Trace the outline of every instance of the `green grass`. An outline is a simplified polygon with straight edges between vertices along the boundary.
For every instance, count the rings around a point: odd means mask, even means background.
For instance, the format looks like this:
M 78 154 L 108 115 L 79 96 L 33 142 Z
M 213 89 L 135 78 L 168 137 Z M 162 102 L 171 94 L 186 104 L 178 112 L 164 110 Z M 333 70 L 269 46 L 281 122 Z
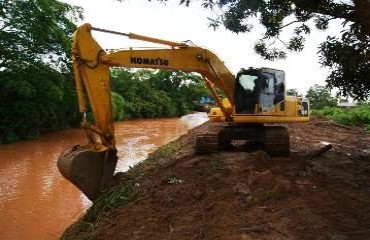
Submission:
M 110 189 L 103 193 L 98 199 L 94 201 L 93 205 L 81 219 L 70 227 L 63 235 L 61 238 L 62 240 L 77 239 L 86 240 L 91 239 L 95 239 L 95 237 L 98 232 L 101 220 L 113 210 L 120 208 L 124 206 L 135 198 L 137 192 L 136 183 L 135 179 L 129 179 L 122 182 L 118 185 Z
M 172 155 L 178 151 L 181 147 L 180 143 L 172 142 L 158 149 L 154 154 L 154 156 L 160 158 L 164 158 Z
M 178 178 L 175 176 L 168 178 L 168 184 L 172 185 L 176 185 L 182 183 L 183 181 L 183 180 Z
M 320 110 L 312 110 L 312 115 L 314 115 L 327 118 L 336 122 L 347 126 L 358 126 L 363 127 L 365 131 L 369 131 L 370 129 L 370 105 L 368 104 L 364 104 L 348 110 L 334 107 L 326 107 Z

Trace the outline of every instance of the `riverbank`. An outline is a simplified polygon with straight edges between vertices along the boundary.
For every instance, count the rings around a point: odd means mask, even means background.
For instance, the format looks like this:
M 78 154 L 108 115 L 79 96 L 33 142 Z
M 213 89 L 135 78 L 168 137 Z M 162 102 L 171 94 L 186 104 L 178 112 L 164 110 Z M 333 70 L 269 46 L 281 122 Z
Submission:
M 76 144 L 82 144 L 86 142 L 86 137 L 82 129 L 71 129 L 62 131 L 44 134 L 38 139 L 17 142 L 12 144 L 0 145 L 0 224 L 1 240 L 12 240 L 16 239 L 29 240 L 51 240 L 58 239 L 66 228 L 80 217 L 92 204 L 79 190 L 59 173 L 56 162 L 60 153 L 65 149 Z M 116 146 L 119 151 L 119 159 L 116 170 L 125 171 L 147 157 L 150 152 L 184 134 L 190 129 L 208 120 L 206 113 L 195 113 L 178 118 L 131 120 L 115 123 Z
M 152 153 L 149 158 L 126 173 L 117 175 L 117 186 L 97 200 L 81 219 L 66 230 L 61 239 L 366 239 L 370 234 L 370 196 L 370 135 L 357 128 L 349 129 L 343 128 L 321 119 L 314 119 L 308 124 L 288 124 L 291 140 L 292 153 L 290 158 L 272 158 L 262 151 L 242 151 L 237 147 L 216 154 L 196 155 L 194 151 L 194 134 L 205 125 L 192 129 L 185 135 Z M 334 147 L 329 152 L 314 158 L 313 153 L 321 147 L 327 141 Z

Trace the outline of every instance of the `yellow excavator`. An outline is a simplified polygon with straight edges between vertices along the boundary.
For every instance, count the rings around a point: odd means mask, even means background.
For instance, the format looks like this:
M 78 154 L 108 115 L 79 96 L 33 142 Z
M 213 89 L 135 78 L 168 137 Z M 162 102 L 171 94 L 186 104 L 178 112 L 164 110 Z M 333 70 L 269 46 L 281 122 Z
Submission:
M 215 152 L 237 140 L 245 140 L 255 142 L 261 145 L 269 154 L 277 156 L 289 156 L 289 135 L 286 127 L 272 123 L 281 123 L 304 122 L 309 120 L 309 104 L 307 100 L 298 97 L 286 95 L 285 76 L 283 71 L 269 68 L 254 68 L 242 69 L 235 77 L 220 59 L 213 53 L 207 49 L 184 42 L 175 42 L 129 33 L 124 33 L 92 27 L 89 23 L 78 27 L 73 36 L 72 57 L 79 107 L 83 117 L 81 126 L 86 134 L 88 143 L 84 145 L 75 145 L 62 152 L 58 160 L 58 167 L 63 176 L 73 183 L 91 200 L 96 199 L 102 191 L 108 187 L 112 180 L 118 158 L 115 144 L 114 123 L 112 118 L 111 101 L 110 67 L 166 69 L 200 73 L 218 106 L 210 110 L 209 115 L 210 121 L 221 122 L 221 124 L 212 124 L 196 135 L 196 152 L 201 153 Z M 158 44 L 162 47 L 139 49 L 131 48 L 116 50 L 104 51 L 92 36 L 92 31 L 97 31 L 124 36 L 134 39 Z M 93 114 L 93 123 L 88 122 L 86 115 L 90 108 Z M 219 97 L 221 91 L 224 97 Z

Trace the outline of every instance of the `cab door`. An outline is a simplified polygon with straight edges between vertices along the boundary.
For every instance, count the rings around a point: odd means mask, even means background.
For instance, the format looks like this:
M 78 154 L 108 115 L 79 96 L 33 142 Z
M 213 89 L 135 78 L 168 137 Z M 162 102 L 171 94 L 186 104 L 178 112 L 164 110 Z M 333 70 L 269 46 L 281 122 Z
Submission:
M 243 72 L 238 74 L 235 91 L 235 114 L 256 114 L 256 107 L 258 103 L 259 85 L 259 77 L 258 72 Z
M 272 111 L 276 104 L 284 105 L 285 95 L 285 79 L 284 72 L 281 70 L 269 69 L 265 68 L 261 70 L 260 88 L 259 101 L 259 108 L 260 112 L 268 112 Z

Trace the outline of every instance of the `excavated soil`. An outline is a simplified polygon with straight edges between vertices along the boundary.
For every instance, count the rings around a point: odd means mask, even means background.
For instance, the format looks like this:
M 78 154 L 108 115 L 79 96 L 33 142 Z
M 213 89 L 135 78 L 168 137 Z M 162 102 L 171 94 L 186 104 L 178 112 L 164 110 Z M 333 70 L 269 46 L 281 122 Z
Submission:
M 355 239 L 370 239 L 370 135 L 357 128 L 349 129 L 321 119 L 313 119 L 310 123 L 294 124 L 287 124 L 291 138 L 291 158 L 273 158 L 262 151 L 254 149 L 243 149 L 239 146 L 217 153 L 202 155 L 196 155 L 194 151 L 194 134 L 209 123 L 192 130 L 175 142 L 182 146 L 173 156 L 158 158 L 155 152 L 151 157 L 156 159 L 158 165 L 154 173 L 139 179 L 135 186 L 135 197 L 123 207 L 108 212 L 99 221 L 99 226 L 92 235 L 94 239 L 231 239 L 239 240 L 260 239 L 350 240 Z M 314 157 L 318 150 L 329 143 L 333 146 L 331 150 Z M 125 174 L 122 174 L 120 181 L 125 181 Z

